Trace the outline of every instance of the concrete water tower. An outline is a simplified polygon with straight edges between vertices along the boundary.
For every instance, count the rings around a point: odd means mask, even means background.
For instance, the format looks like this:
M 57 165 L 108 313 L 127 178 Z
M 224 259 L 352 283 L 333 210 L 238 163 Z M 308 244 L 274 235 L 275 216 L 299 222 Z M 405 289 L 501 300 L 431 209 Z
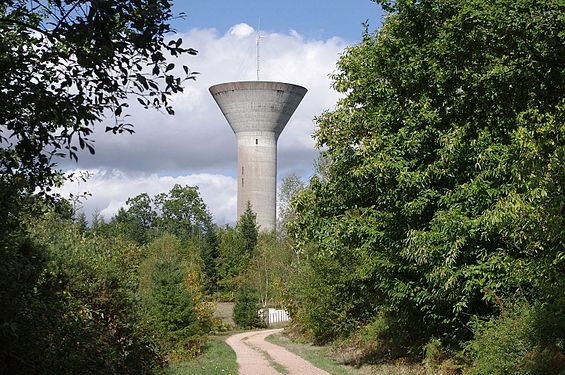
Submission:
M 245 81 L 224 83 L 212 86 L 209 90 L 232 128 L 237 138 L 238 164 L 237 168 L 238 180 L 237 217 L 239 218 L 247 208 L 247 202 L 251 203 L 253 211 L 257 214 L 257 222 L 261 230 L 269 231 L 276 228 L 277 139 L 308 90 L 298 85 L 278 82 L 260 81 Z

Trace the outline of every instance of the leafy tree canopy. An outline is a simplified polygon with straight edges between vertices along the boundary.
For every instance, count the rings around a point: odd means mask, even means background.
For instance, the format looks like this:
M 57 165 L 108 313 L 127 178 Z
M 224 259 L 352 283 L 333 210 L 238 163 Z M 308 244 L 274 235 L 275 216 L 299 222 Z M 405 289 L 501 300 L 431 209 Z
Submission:
M 338 317 L 323 333 L 331 335 L 345 334 L 359 323 L 373 319 L 377 310 L 388 319 L 389 328 L 423 337 L 464 338 L 472 331 L 466 326 L 471 316 L 495 313 L 498 299 L 518 292 L 549 301 L 563 291 L 565 234 L 565 143 L 565 21 L 562 1 L 506 0 L 379 1 L 388 11 L 383 27 L 374 34 L 365 33 L 362 43 L 346 50 L 334 76 L 334 87 L 345 95 L 336 109 L 318 117 L 317 141 L 327 161 L 323 180 L 315 177 L 296 203 L 297 218 L 293 226 L 303 252 L 315 245 L 309 257 L 315 273 L 335 297 L 332 303 Z M 408 338 L 412 346 L 419 341 Z
M 164 36 L 172 31 L 168 23 L 173 17 L 170 0 L 107 0 L 103 1 L 77 0 L 58 1 L 36 0 L 7 0 L 0 5 L 0 143 L 0 172 L 4 179 L 22 178 L 30 184 L 32 191 L 35 186 L 48 187 L 57 179 L 54 157 L 67 155 L 76 161 L 79 148 L 94 153 L 94 147 L 89 138 L 95 125 L 105 121 L 106 131 L 114 133 L 133 132 L 133 126 L 125 121 L 130 99 L 135 97 L 143 107 L 161 109 L 171 114 L 170 96 L 182 90 L 182 81 L 194 78 L 194 74 L 184 65 L 182 74 L 177 74 L 174 63 L 169 62 L 171 56 L 197 53 L 194 49 L 182 47 L 182 39 L 166 41 Z
M 176 235 L 182 239 L 186 239 L 191 236 L 203 234 L 208 229 L 213 230 L 211 225 L 212 221 L 212 217 L 200 195 L 199 190 L 197 186 L 182 186 L 177 184 L 167 193 L 162 193 L 157 195 L 154 200 L 157 210 L 160 214 L 157 224 L 160 228 Z
M 301 191 L 305 188 L 304 182 L 295 174 L 291 174 L 283 179 L 278 194 L 278 228 L 283 235 L 286 235 L 286 224 L 294 218 L 294 213 L 291 204 L 292 199 Z
M 194 186 L 183 186 L 176 184 L 170 191 L 158 194 L 154 197 L 150 197 L 146 192 L 126 200 L 127 207 L 120 209 L 110 222 L 113 231 L 117 234 L 122 235 L 139 243 L 144 244 L 166 232 L 173 234 L 185 242 L 195 236 L 207 237 L 206 239 L 213 247 L 217 246 L 212 216 L 200 195 L 198 187 Z

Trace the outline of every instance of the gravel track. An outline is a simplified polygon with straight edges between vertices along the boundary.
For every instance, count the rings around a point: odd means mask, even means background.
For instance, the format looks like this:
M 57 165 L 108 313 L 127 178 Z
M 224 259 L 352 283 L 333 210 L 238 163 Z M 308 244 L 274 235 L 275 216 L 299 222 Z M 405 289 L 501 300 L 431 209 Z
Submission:
M 297 375 L 330 375 L 325 371 L 321 370 L 305 360 L 282 347 L 265 341 L 266 337 L 275 333 L 281 332 L 283 329 L 274 329 L 270 330 L 255 331 L 236 334 L 229 337 L 226 342 L 235 351 L 240 375 L 276 375 L 280 374 Z M 284 372 L 278 371 L 277 368 L 282 370 L 284 367 Z

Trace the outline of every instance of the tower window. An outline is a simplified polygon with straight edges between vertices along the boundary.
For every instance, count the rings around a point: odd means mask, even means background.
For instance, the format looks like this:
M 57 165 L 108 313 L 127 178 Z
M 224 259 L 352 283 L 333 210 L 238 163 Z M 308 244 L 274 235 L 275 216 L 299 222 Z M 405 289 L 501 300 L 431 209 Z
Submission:
M 255 139 L 255 144 L 258 145 L 258 139 Z
M 241 174 L 244 175 L 244 166 L 242 166 L 241 169 Z
M 241 182 L 242 188 L 244 185 L 244 177 L 243 179 L 242 177 Z

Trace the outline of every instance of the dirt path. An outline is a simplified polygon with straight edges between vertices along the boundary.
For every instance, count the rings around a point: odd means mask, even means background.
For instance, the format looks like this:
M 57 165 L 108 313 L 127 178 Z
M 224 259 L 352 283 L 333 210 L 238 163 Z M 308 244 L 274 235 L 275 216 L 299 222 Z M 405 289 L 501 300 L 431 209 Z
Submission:
M 330 374 L 314 366 L 300 357 L 277 345 L 265 341 L 265 338 L 270 335 L 282 331 L 282 329 L 274 329 L 272 330 L 245 332 L 231 336 L 226 341 L 233 349 L 237 356 L 237 360 L 240 375 L 276 375 L 280 374 L 297 375 L 328 375 Z

